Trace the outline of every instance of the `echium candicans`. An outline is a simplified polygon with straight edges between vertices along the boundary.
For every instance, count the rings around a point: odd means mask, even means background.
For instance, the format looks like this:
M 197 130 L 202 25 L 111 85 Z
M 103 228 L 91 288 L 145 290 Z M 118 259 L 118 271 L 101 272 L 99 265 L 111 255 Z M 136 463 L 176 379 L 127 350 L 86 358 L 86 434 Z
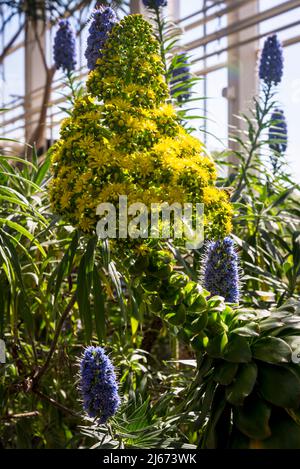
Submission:
M 114 366 L 103 348 L 99 347 L 89 346 L 84 351 L 80 364 L 80 389 L 82 396 L 84 409 L 91 418 L 98 418 L 98 423 L 103 424 L 107 422 L 109 418 L 115 415 L 120 405 L 120 399 L 118 391 L 118 386 Z
M 147 7 L 156 9 L 157 8 L 167 6 L 167 0 L 143 0 L 144 5 Z
M 259 76 L 262 81 L 268 86 L 277 85 L 282 81 L 283 73 L 283 67 L 284 63 L 283 56 L 282 46 L 276 34 L 274 34 L 266 39 L 261 55 L 259 67 Z
M 287 123 L 283 109 L 275 108 L 271 116 L 271 123 L 269 129 L 269 146 L 271 151 L 270 158 L 271 163 L 273 168 L 273 172 L 275 175 L 277 171 L 281 166 L 284 160 L 280 157 L 284 155 L 287 149 L 288 141 L 288 132 Z
M 190 68 L 187 54 L 183 53 L 176 57 L 175 67 L 171 71 L 171 78 L 170 82 L 171 90 L 171 95 L 176 97 L 177 101 L 183 102 L 189 99 L 191 95 L 190 88 L 191 90 L 191 85 L 189 81 L 191 78 Z
M 92 20 L 89 29 L 89 35 L 87 41 L 87 47 L 85 52 L 85 56 L 87 60 L 88 69 L 92 70 L 96 67 L 97 61 L 102 55 L 102 50 L 110 32 L 115 24 L 117 23 L 117 19 L 115 11 L 109 7 L 101 7 L 93 12 L 92 16 Z
M 54 41 L 54 62 L 57 69 L 61 69 L 70 73 L 75 69 L 76 63 L 76 44 L 75 35 L 70 23 L 69 19 L 64 19 L 59 22 L 59 28 L 56 34 Z
M 226 302 L 233 303 L 239 303 L 239 276 L 238 259 L 233 240 L 227 236 L 226 239 L 208 243 L 204 266 L 204 288 L 209 291 L 212 296 L 218 295 L 224 297 Z
M 283 110 L 276 108 L 273 112 L 271 118 L 271 125 L 269 129 L 269 143 L 270 149 L 276 152 L 281 154 L 285 153 L 287 147 L 288 137 L 287 128 L 287 124 L 285 116 Z

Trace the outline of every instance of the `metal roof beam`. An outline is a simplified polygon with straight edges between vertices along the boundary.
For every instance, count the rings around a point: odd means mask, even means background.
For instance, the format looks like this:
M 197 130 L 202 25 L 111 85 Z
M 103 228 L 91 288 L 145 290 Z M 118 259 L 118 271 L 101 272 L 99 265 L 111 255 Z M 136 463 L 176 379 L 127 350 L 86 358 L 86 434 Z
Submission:
M 188 48 L 190 50 L 206 45 L 214 41 L 220 40 L 222 38 L 244 30 L 264 21 L 292 10 L 300 7 L 300 0 L 289 0 L 277 6 L 264 11 L 229 26 L 223 28 L 213 33 L 207 35 L 199 39 L 193 41 L 187 44 L 185 44 L 185 48 Z

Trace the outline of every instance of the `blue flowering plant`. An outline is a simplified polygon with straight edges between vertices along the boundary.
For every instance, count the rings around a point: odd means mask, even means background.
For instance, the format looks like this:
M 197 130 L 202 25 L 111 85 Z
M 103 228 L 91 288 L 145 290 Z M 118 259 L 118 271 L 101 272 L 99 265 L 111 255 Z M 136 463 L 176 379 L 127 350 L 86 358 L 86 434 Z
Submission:
M 92 14 L 91 20 L 88 33 L 89 33 L 87 41 L 87 47 L 85 52 L 85 56 L 87 60 L 87 64 L 90 71 L 95 69 L 98 59 L 102 57 L 101 50 L 102 50 L 110 32 L 115 24 L 117 23 L 117 17 L 115 11 L 110 7 L 100 7 L 99 9 L 95 10 Z
M 143 0 L 143 4 L 148 8 L 156 10 L 162 7 L 163 7 L 167 6 L 168 2 L 167 0 Z
M 136 390 L 123 406 L 121 411 L 114 418 L 109 432 L 102 426 L 95 424 L 88 426 L 82 427 L 84 435 L 95 441 L 92 449 L 150 449 L 154 448 L 159 449 L 175 448 L 190 449 L 196 449 L 196 446 L 188 443 L 188 439 L 183 435 L 179 424 L 183 422 L 183 418 L 181 414 L 176 415 L 170 414 L 168 411 L 172 397 L 171 393 L 163 393 L 153 404 L 149 397 L 146 398 Z
M 57 31 L 54 39 L 53 54 L 54 63 L 57 70 L 62 70 L 65 74 L 65 86 L 70 91 L 62 94 L 72 107 L 76 99 L 83 93 L 82 84 L 77 79 L 75 73 L 77 61 L 76 44 L 76 36 L 69 19 L 61 19 L 58 24 L 59 28 Z M 60 107 L 61 110 L 69 114 L 68 108 Z
M 282 158 L 286 152 L 288 144 L 288 134 L 287 123 L 285 115 L 283 109 L 276 108 L 273 112 L 271 118 L 271 124 L 269 128 L 269 147 L 271 152 L 270 159 L 272 166 L 274 174 L 281 167 L 283 162 Z
M 282 45 L 278 38 L 276 34 L 269 36 L 266 40 L 261 54 L 261 58 L 259 66 L 259 78 L 265 85 L 270 87 L 274 85 L 276 86 L 281 83 L 283 75 L 284 62 Z
M 118 391 L 118 384 L 113 364 L 103 348 L 99 347 L 90 346 L 85 349 L 80 362 L 80 389 L 83 401 L 83 407 L 90 418 L 97 419 L 99 424 L 105 424 L 109 419 L 115 415 L 120 405 L 120 399 Z
M 174 23 L 173 18 L 169 19 L 167 15 L 167 9 L 162 8 L 168 6 L 168 2 L 161 0 L 143 0 L 144 5 L 148 8 L 150 17 L 153 23 L 156 37 L 160 45 L 160 53 L 164 68 L 164 73 L 165 79 L 169 87 L 171 97 L 181 123 L 191 132 L 197 129 L 193 126 L 187 126 L 188 121 L 195 123 L 195 111 L 200 109 L 194 105 L 196 101 L 202 101 L 202 97 L 196 97 L 193 89 L 195 84 L 203 79 L 192 74 L 192 61 L 190 56 L 183 50 L 181 42 L 182 36 L 182 30 Z M 193 102 L 193 109 L 187 106 L 189 102 Z M 199 118 L 202 118 L 200 111 Z M 193 111 L 192 115 L 190 111 Z
M 54 62 L 57 68 L 69 73 L 75 70 L 76 64 L 76 42 L 74 32 L 68 19 L 64 19 L 59 21 L 59 28 L 55 36 L 54 43 L 53 54 L 54 52 Z
M 192 82 L 192 77 L 190 67 L 190 61 L 189 57 L 186 53 L 182 53 L 175 56 L 171 62 L 169 70 L 170 80 L 170 84 L 171 96 L 179 103 L 183 103 L 189 100 L 192 94 L 191 91 L 193 83 Z
M 299 226 L 295 216 L 299 203 L 297 193 L 298 187 L 289 171 L 286 156 L 288 141 L 288 127 L 283 105 L 278 103 L 277 96 L 278 88 L 283 81 L 284 61 L 282 46 L 277 35 L 266 38 L 258 66 L 258 77 L 260 81 L 260 94 L 254 97 L 253 106 L 248 112 L 242 115 L 242 128 L 231 137 L 236 146 L 225 155 L 231 159 L 229 165 L 231 170 L 221 183 L 231 192 L 231 201 L 235 203 L 236 213 L 234 220 L 234 239 L 239 248 L 240 262 L 244 272 L 243 282 L 244 290 L 252 292 L 256 303 L 263 308 L 272 302 L 280 306 L 286 298 L 293 298 L 299 295 L 299 239 L 292 226 Z M 248 305 L 254 300 L 244 296 L 242 301 Z
M 239 277 L 238 256 L 234 245 L 234 241 L 229 237 L 227 237 L 223 240 L 208 243 L 204 262 L 203 283 L 204 288 L 209 291 L 212 296 L 218 295 L 223 296 L 226 302 L 238 304 L 239 300 Z
M 232 138 L 240 149 L 233 151 L 237 161 L 236 174 L 234 185 L 234 189 L 233 201 L 239 201 L 244 191 L 249 185 L 249 172 L 261 167 L 261 157 L 267 144 L 273 150 L 277 142 L 276 149 L 280 149 L 282 154 L 286 143 L 287 128 L 286 123 L 282 116 L 278 119 L 276 96 L 277 88 L 282 81 L 284 68 L 284 62 L 282 46 L 276 34 L 266 39 L 262 50 L 258 68 L 259 80 L 260 78 L 261 91 L 258 97 L 254 97 L 254 105 L 249 114 L 242 114 L 242 117 L 245 122 L 247 127 L 246 134 L 246 139 L 235 134 Z M 277 133 L 278 121 L 280 121 L 281 133 L 282 139 L 280 140 L 281 146 L 277 147 L 279 142 Z

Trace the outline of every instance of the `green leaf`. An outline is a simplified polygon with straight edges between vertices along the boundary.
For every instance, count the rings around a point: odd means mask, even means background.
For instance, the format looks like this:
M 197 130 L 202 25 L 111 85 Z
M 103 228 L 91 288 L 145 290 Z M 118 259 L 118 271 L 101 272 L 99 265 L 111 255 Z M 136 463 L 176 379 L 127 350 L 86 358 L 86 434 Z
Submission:
M 77 300 L 79 308 L 79 312 L 84 326 L 84 330 L 87 342 L 91 341 L 92 331 L 92 317 L 90 303 L 89 298 L 92 284 L 94 267 L 94 253 L 97 242 L 97 238 L 93 236 L 89 241 L 85 252 L 81 259 L 78 271 L 77 294 Z
M 208 322 L 208 315 L 205 311 L 204 313 L 200 313 L 191 323 L 186 326 L 189 330 L 195 333 L 200 332 L 205 328 Z
M 272 411 L 271 427 L 271 431 L 272 435 L 268 438 L 260 442 L 259 449 L 284 449 L 288 450 L 295 449 L 300 449 L 300 427 L 285 411 L 281 410 L 277 410 L 276 412 Z
M 18 300 L 18 312 L 20 316 L 23 319 L 26 326 L 29 331 L 33 332 L 34 330 L 34 325 L 33 314 L 28 304 L 28 300 L 27 298 L 21 290 Z
M 291 359 L 291 349 L 287 343 L 283 340 L 279 338 L 271 337 L 264 337 L 253 345 L 252 348 L 253 356 L 257 359 L 270 363 L 274 363 L 275 364 L 289 362 Z
M 245 398 L 250 395 L 255 385 L 257 377 L 257 367 L 255 363 L 249 363 L 240 365 L 239 370 L 232 384 L 227 387 L 225 392 L 227 401 L 234 405 L 242 405 Z
M 203 349 L 206 348 L 208 343 L 209 343 L 209 339 L 207 335 L 203 332 L 200 332 L 200 333 L 193 337 L 192 341 L 191 339 L 191 344 L 194 349 L 199 351 L 203 352 Z
M 212 366 L 213 362 L 213 360 L 205 354 L 201 359 L 200 362 L 195 381 L 196 386 L 200 385 L 204 380 L 205 379 L 205 375 L 209 372 Z
M 14 174 L 10 172 L 6 172 L 2 171 L 2 175 L 8 176 L 8 177 L 24 183 L 36 190 L 38 193 L 41 189 L 38 185 L 34 183 L 27 178 L 17 175 L 19 174 Z M 12 170 L 12 168 L 9 169 Z
M 180 325 L 184 323 L 186 318 L 186 311 L 185 307 L 182 303 L 181 305 L 172 307 L 172 310 L 165 315 L 164 318 L 173 325 Z
M 247 363 L 251 361 L 252 357 L 251 349 L 246 338 L 234 334 L 230 335 L 229 342 L 225 350 L 224 355 L 224 359 L 230 362 L 237 363 Z
M 6 319 L 7 309 L 8 299 L 6 294 L 4 290 L 4 282 L 2 283 L 1 279 L 0 282 L 0 338 L 2 338 L 4 331 L 5 317 Z
M 269 437 L 271 434 L 271 430 L 269 424 L 271 414 L 271 410 L 270 406 L 256 396 L 252 395 L 245 399 L 244 405 L 240 407 L 234 407 L 233 412 L 233 422 L 240 431 L 245 435 L 252 439 L 256 439 L 260 440 Z
M 288 189 L 279 195 L 275 200 L 268 208 L 268 210 L 272 208 L 280 205 L 283 204 L 288 197 L 295 191 L 295 188 L 293 187 L 290 189 Z
M 208 382 L 200 408 L 200 413 L 198 417 L 194 423 L 194 430 L 197 431 L 201 429 L 209 413 L 212 403 L 214 397 L 214 393 L 216 388 L 216 382 L 215 384 L 212 380 Z
M 186 286 L 185 286 L 183 290 L 184 296 L 184 300 L 186 305 L 189 306 L 193 305 L 200 295 L 202 296 L 200 292 L 199 293 L 199 288 L 197 284 L 194 282 L 188 282 Z M 204 297 L 203 299 L 201 299 L 203 303 L 203 305 L 206 305 L 206 301 Z
M 48 283 L 48 291 L 50 290 L 54 281 L 55 277 L 56 277 L 54 297 L 54 302 L 56 302 L 63 280 L 65 276 L 70 274 L 72 270 L 74 257 L 78 246 L 79 239 L 79 235 L 77 229 L 73 236 L 72 240 L 68 249 L 64 255 L 60 263 L 54 272 L 50 279 Z
M 86 271 L 85 256 L 82 256 L 78 271 L 77 286 L 77 299 L 79 310 L 80 316 L 83 323 L 85 335 L 87 342 L 89 342 L 91 338 L 92 332 L 92 322 L 90 306 L 89 299 L 89 295 L 90 291 L 87 284 L 86 277 Z
M 260 327 L 261 332 L 268 332 L 270 334 L 274 333 L 272 332 L 273 330 L 277 331 L 279 327 L 285 326 L 284 325 L 284 323 L 279 319 L 275 319 L 275 315 L 270 318 L 261 322 Z
M 286 409 L 287 412 L 296 423 L 300 426 L 300 408 L 298 409 Z
M 96 266 L 94 266 L 93 275 L 93 285 L 94 307 L 94 315 L 97 335 L 99 340 L 100 341 L 104 340 L 106 335 L 105 312 L 105 300 L 102 288 L 101 280 Z
M 300 378 L 290 366 L 286 365 L 278 366 L 274 365 L 260 364 L 258 378 L 259 390 L 264 399 L 273 404 L 280 407 L 297 409 L 300 404 Z
M 198 292 L 198 296 L 188 308 L 188 311 L 193 312 L 199 312 L 203 310 L 205 308 L 206 310 L 207 306 L 207 302 L 204 295 L 199 293 Z
M 8 226 L 15 230 L 19 233 L 27 238 L 32 242 L 33 242 L 44 257 L 47 257 L 46 253 L 41 245 L 27 229 L 18 223 L 12 221 L 8 219 L 6 219 L 0 218 L 0 224 L 3 224 Z
M 207 349 L 208 356 L 209 355 L 214 358 L 221 358 L 223 355 L 224 348 L 226 347 L 228 340 L 227 335 L 224 331 L 223 333 L 216 336 L 211 339 L 210 340 Z
M 259 328 L 258 324 L 254 322 L 251 322 L 246 325 L 242 327 L 236 328 L 230 332 L 244 337 L 255 337 L 259 336 Z
M 161 300 L 159 296 L 158 295 L 154 295 L 150 297 L 150 299 L 149 308 L 152 312 L 157 313 L 161 312 L 163 308 L 163 305 Z
M 299 354 L 299 356 L 296 358 L 300 358 L 300 340 L 300 336 L 292 335 L 290 336 L 284 337 L 284 341 L 289 345 L 293 353 L 294 352 L 298 352 Z
M 1 241 L 0 246 L 1 251 L 0 253 L 3 260 L 6 264 L 9 271 L 12 271 L 12 276 L 9 280 L 12 284 L 12 278 L 16 278 L 18 282 L 18 286 L 26 297 L 26 292 L 23 281 L 21 265 L 20 264 L 18 255 L 13 243 L 10 240 L 4 231 L 0 229 L 0 236 L 1 234 L 0 241 Z
M 33 163 L 28 161 L 23 158 L 15 157 L 17 156 L 7 155 L 1 155 L 0 158 L 0 160 L 6 159 L 10 162 L 12 161 L 16 162 L 21 163 L 22 167 L 23 166 L 29 167 L 34 170 L 38 169 L 36 167 L 34 160 Z M 0 142 L 2 140 L 4 140 L 0 138 Z M 9 164 L 7 167 L 10 168 Z
M 114 261 L 110 261 L 108 267 L 108 271 L 111 279 L 115 287 L 121 310 L 124 315 L 126 315 L 127 314 L 124 302 L 123 293 L 122 287 L 120 279 L 120 274 L 116 268 L 115 262 Z
M 139 321 L 133 316 L 131 316 L 130 319 L 131 326 L 132 336 L 135 336 L 139 326 Z
M 1 235 L 0 240 L 0 247 L 4 246 L 3 247 L 6 253 L 6 255 L 1 248 L 0 254 L 5 255 L 4 261 L 7 263 L 8 269 L 12 270 L 14 275 L 17 280 L 17 284 L 20 290 L 18 305 L 18 310 L 26 326 L 29 331 L 33 331 L 34 325 L 33 316 L 29 307 L 28 302 L 26 291 L 23 280 L 22 271 L 18 255 L 16 250 L 13 244 L 3 230 L 0 230 Z M 12 277 L 9 281 L 12 282 Z
M 49 169 L 51 163 L 51 159 L 48 157 L 47 157 L 43 164 L 39 167 L 38 171 L 34 180 L 35 184 L 40 185 L 41 185 Z
M 226 407 L 226 401 L 224 397 L 224 393 L 221 387 L 218 386 L 215 391 L 211 408 L 210 417 L 208 422 L 208 426 L 205 437 L 206 437 L 205 445 L 205 449 L 214 449 L 218 448 L 219 444 L 218 424 L 221 418 L 224 414 Z
M 236 374 L 239 367 L 239 364 L 222 361 L 222 362 L 216 365 L 213 377 L 215 381 L 222 385 L 227 385 L 231 384 Z

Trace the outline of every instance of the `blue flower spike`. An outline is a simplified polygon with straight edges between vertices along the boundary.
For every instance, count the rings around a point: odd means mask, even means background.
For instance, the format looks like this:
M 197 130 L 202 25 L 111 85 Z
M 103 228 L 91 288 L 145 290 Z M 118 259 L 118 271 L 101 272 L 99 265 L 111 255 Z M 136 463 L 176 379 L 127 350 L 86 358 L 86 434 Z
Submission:
M 118 386 L 114 367 L 110 359 L 103 348 L 99 347 L 89 346 L 84 351 L 80 364 L 80 388 L 83 400 L 83 406 L 89 417 L 98 419 L 98 424 L 105 424 L 117 411 L 120 405 L 120 399 L 118 391 Z
M 56 34 L 54 41 L 54 62 L 57 69 L 61 69 L 69 73 L 75 70 L 76 64 L 76 44 L 75 35 L 70 23 L 69 19 L 65 19 L 59 21 L 59 28 Z
M 239 275 L 238 258 L 233 240 L 227 236 L 224 240 L 209 243 L 207 249 L 204 267 L 204 288 L 209 291 L 212 296 L 218 295 L 224 297 L 226 302 L 238 304 L 239 300 Z
M 277 85 L 282 82 L 284 64 L 282 44 L 278 39 L 276 33 L 266 39 L 262 52 L 259 67 L 259 76 L 262 81 L 268 86 Z
M 97 60 L 103 56 L 101 52 L 104 46 L 109 34 L 114 26 L 117 22 L 117 17 L 115 12 L 112 8 L 108 7 L 101 7 L 94 11 L 92 15 L 91 23 L 89 29 L 89 35 L 87 41 L 87 47 L 85 52 L 85 56 L 87 60 L 88 70 L 94 70 L 97 64 Z

